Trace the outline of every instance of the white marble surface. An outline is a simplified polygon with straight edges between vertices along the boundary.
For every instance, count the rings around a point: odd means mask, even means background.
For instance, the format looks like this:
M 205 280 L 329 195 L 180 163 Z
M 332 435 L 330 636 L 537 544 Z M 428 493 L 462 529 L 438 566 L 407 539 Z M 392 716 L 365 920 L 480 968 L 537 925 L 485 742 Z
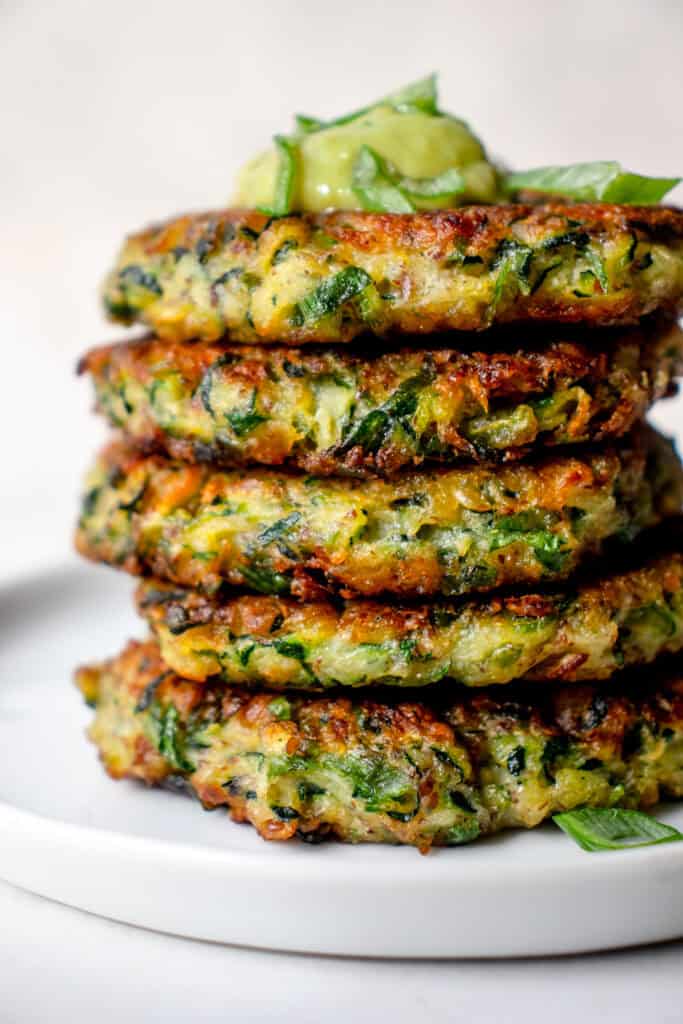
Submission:
M 95 291 L 124 230 L 183 208 L 219 205 L 228 198 L 236 166 L 286 125 L 293 109 L 331 116 L 435 68 L 441 71 L 443 105 L 469 119 L 495 152 L 516 166 L 611 157 L 646 173 L 675 173 L 683 168 L 680 116 L 683 7 L 674 1 L 612 0 L 566 4 L 521 0 L 513 6 L 497 0 L 476 4 L 443 0 L 373 5 L 366 0 L 236 3 L 229 0 L 100 4 L 74 0 L 0 0 L 0 395 L 2 529 L 0 551 L 3 577 L 33 572 L 67 555 L 79 476 L 104 431 L 90 416 L 87 386 L 73 379 L 73 364 L 84 347 L 117 333 L 101 322 Z M 37 1021 L 262 1021 L 423 1020 L 585 1022 L 680 1021 L 683 984 L 681 944 L 635 952 L 540 962 L 453 964 L 396 964 L 319 959 L 235 950 L 174 939 L 101 921 L 0 885 L 0 1023 Z M 656 420 L 672 429 L 683 421 L 683 404 L 679 401 L 662 406 Z

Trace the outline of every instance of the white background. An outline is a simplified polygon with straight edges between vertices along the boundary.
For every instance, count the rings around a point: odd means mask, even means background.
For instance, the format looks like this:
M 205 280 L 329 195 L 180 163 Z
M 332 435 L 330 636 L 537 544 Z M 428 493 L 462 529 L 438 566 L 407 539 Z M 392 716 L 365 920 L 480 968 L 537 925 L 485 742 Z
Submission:
M 16 2 L 0 0 L 0 475 L 2 576 L 30 572 L 67 555 L 80 475 L 104 432 L 90 416 L 88 385 L 73 378 L 75 359 L 87 346 L 118 334 L 101 320 L 96 291 L 124 232 L 183 209 L 225 205 L 238 164 L 287 127 L 292 111 L 334 116 L 432 70 L 440 71 L 442 106 L 470 120 L 494 154 L 516 167 L 594 159 L 617 159 L 630 169 L 663 175 L 683 172 L 683 143 L 680 130 L 683 5 L 677 0 L 597 0 L 566 3 L 425 0 L 382 4 L 355 0 L 204 2 Z M 87 1019 L 174 1020 L 231 1020 L 470 1020 L 581 1021 L 681 1020 L 683 989 L 681 948 L 530 965 L 364 965 L 233 951 L 173 940 L 90 919 L 0 886 L 0 1022 Z M 656 420 L 671 429 L 683 419 L 681 402 L 664 404 Z

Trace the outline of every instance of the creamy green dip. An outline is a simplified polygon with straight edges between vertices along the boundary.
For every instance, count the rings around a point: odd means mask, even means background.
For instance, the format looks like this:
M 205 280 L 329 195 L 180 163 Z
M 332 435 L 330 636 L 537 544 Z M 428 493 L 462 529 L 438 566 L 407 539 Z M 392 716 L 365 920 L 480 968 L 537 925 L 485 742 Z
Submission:
M 402 102 L 405 90 L 361 112 L 328 124 L 313 122 L 313 129 L 300 129 L 286 140 L 288 152 L 277 144 L 245 165 L 240 174 L 234 200 L 237 206 L 269 208 L 278 213 L 293 211 L 335 209 L 387 209 L 395 212 L 458 205 L 468 202 L 494 202 L 499 196 L 498 175 L 477 138 L 462 121 L 437 111 L 435 92 L 428 100 Z M 382 200 L 369 199 L 370 190 L 358 188 L 358 161 L 363 147 L 367 158 L 367 146 L 370 150 L 370 166 L 381 167 Z M 274 209 L 280 175 L 282 198 L 282 175 L 288 171 L 287 200 Z M 431 182 L 448 171 L 447 190 L 436 193 Z M 453 171 L 459 171 L 462 179 L 456 191 L 452 191 Z M 433 80 L 425 80 L 425 84 L 434 89 Z

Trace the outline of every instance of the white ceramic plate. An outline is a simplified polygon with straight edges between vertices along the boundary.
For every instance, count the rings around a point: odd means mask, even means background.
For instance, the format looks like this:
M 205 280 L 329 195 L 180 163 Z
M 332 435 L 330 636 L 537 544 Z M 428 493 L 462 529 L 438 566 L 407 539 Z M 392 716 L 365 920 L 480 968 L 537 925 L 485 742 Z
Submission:
M 3 588 L 0 599 L 0 878 L 59 901 L 129 923 L 192 937 L 284 950 L 399 957 L 489 957 L 578 952 L 669 939 L 683 935 L 683 842 L 627 852 L 585 854 L 551 825 L 530 833 L 510 834 L 456 849 L 434 851 L 425 857 L 410 848 L 264 843 L 250 827 L 233 824 L 222 810 L 209 815 L 190 799 L 106 778 L 83 734 L 90 715 L 70 681 L 74 665 L 119 650 L 125 637 L 142 631 L 131 609 L 131 580 L 92 566 L 73 566 Z M 668 808 L 659 817 L 683 828 L 683 809 Z

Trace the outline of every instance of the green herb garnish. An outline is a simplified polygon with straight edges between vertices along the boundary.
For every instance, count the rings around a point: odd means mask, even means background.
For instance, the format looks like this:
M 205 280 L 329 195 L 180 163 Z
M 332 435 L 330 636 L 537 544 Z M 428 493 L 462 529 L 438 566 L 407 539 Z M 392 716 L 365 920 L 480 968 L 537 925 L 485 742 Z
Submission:
M 416 179 L 403 175 L 388 161 L 369 146 L 362 145 L 352 168 L 352 189 L 361 202 L 364 209 L 379 212 L 404 213 L 414 212 L 415 208 L 410 197 L 449 200 L 465 190 L 465 180 L 457 169 L 451 168 L 432 178 Z
M 352 190 L 359 199 L 364 209 L 377 212 L 409 213 L 414 211 L 414 206 L 396 184 L 396 175 L 390 171 L 387 162 L 368 146 L 362 145 L 352 168 Z
M 437 95 L 437 75 L 433 73 L 425 77 L 402 87 L 381 100 L 376 105 L 384 104 L 389 105 L 401 112 L 418 111 L 432 115 L 439 115 Z
M 295 134 L 273 136 L 278 152 L 278 163 L 272 204 L 260 208 L 266 215 L 277 217 L 284 216 L 291 212 L 299 161 L 299 143 L 304 136 L 351 122 L 363 116 L 377 106 L 390 106 L 399 113 L 419 112 L 434 116 L 438 115 L 436 75 L 432 74 L 406 86 L 373 103 L 329 121 L 306 115 L 295 115 Z M 455 195 L 465 188 L 454 177 L 458 172 L 449 172 L 434 179 L 412 180 L 415 196 Z M 421 188 L 436 188 L 436 192 L 421 192 Z M 397 212 L 410 212 L 410 206 Z M 410 185 L 411 179 L 405 178 L 406 185 Z M 372 209 L 385 207 L 367 207 Z
M 297 115 L 295 119 L 297 132 L 301 134 L 308 134 L 348 123 L 361 117 L 377 106 L 390 106 L 401 113 L 417 111 L 431 115 L 438 115 L 436 75 L 432 74 L 396 91 L 381 99 L 349 113 L 328 121 L 306 115 Z
M 158 751 L 177 771 L 191 773 L 195 771 L 195 765 L 185 756 L 184 747 L 183 731 L 178 710 L 174 705 L 169 705 L 162 711 L 159 726 Z
M 504 179 L 504 188 L 509 192 L 528 190 L 547 193 L 589 202 L 598 201 L 629 204 L 651 204 L 659 202 L 670 190 L 680 183 L 681 178 L 655 178 L 643 176 L 624 171 L 619 163 L 610 160 L 561 166 L 549 166 L 511 174 Z
M 583 849 L 590 852 L 609 850 L 617 850 L 658 844 L 683 839 L 683 835 L 675 828 L 660 822 L 649 815 L 638 811 L 609 808 L 585 808 L 554 815 L 552 820 Z
M 296 138 L 282 135 L 275 135 L 274 140 L 278 153 L 278 166 L 276 174 L 273 202 L 269 207 L 260 207 L 261 211 L 272 217 L 284 216 L 291 211 L 295 180 L 299 158 L 298 142 Z

